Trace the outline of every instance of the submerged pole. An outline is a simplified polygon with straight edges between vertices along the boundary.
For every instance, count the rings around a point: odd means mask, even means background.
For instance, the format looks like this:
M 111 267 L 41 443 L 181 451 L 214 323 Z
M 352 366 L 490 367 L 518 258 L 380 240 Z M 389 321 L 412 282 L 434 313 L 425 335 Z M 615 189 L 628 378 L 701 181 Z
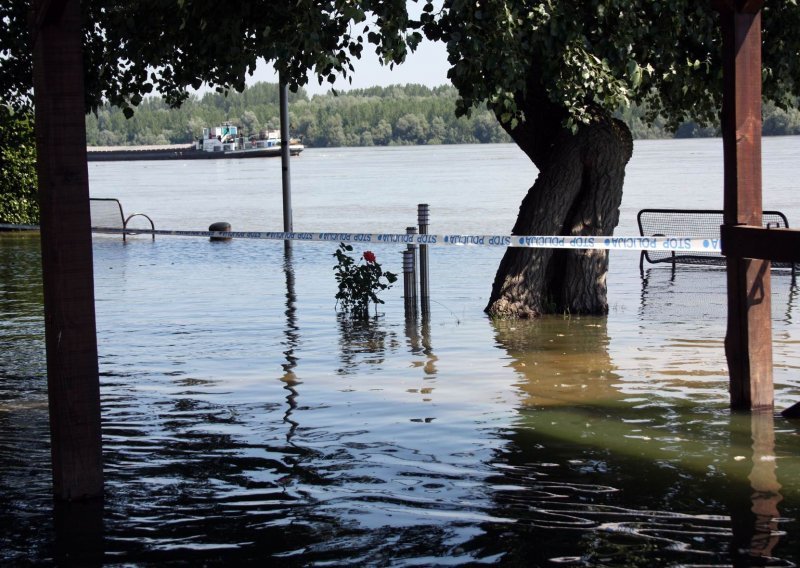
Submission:
M 281 81 L 279 87 L 281 147 L 282 179 L 283 201 L 283 232 L 292 232 L 293 228 L 291 195 L 290 166 L 289 122 L 288 105 L 288 86 L 285 82 Z
M 56 2 L 38 0 L 34 2 L 33 27 L 34 94 L 39 197 L 41 208 L 41 249 L 44 292 L 45 334 L 53 483 L 54 495 L 57 500 L 75 500 L 103 497 L 103 480 L 98 360 L 95 315 L 92 244 L 86 143 L 81 14 L 79 0 Z
M 428 246 L 424 244 L 420 244 L 419 249 L 419 270 L 421 310 L 422 314 L 426 315 L 430 312 L 429 289 Z M 428 235 L 430 215 L 428 204 L 418 204 L 418 217 L 419 235 Z
M 413 252 L 408 250 L 402 251 L 403 261 L 403 266 L 404 306 L 405 318 L 415 318 L 417 312 L 415 298 L 412 291 L 414 287 L 413 260 Z
M 412 286 L 411 291 L 416 312 L 417 298 L 418 300 L 417 279 L 417 256 L 416 251 L 417 247 L 413 244 L 409 244 L 406 249 L 411 252 L 412 274 L 411 282 Z M 411 226 L 406 228 L 406 235 L 417 235 L 417 227 Z

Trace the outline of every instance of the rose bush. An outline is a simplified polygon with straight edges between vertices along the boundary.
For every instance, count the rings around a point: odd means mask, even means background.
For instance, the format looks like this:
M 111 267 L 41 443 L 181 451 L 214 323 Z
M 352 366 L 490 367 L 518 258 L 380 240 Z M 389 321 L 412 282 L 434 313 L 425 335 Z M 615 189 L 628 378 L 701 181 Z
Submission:
M 397 279 L 397 275 L 388 271 L 383 271 L 373 251 L 365 251 L 358 263 L 349 253 L 354 249 L 351 245 L 341 243 L 333 256 L 337 259 L 337 263 L 333 268 L 338 285 L 338 291 L 336 295 L 337 305 L 344 312 L 355 318 L 369 318 L 369 305 L 372 301 L 376 305 L 385 303 L 377 295 L 378 291 L 387 290 Z

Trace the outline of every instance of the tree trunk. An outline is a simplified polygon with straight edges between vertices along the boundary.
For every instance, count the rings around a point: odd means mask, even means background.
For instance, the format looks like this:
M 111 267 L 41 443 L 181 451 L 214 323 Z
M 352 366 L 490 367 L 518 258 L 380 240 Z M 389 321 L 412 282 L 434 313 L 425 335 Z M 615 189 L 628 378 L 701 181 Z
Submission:
M 540 173 L 522 202 L 517 221 L 511 233 L 517 235 L 610 236 L 618 223 L 625 167 L 632 154 L 632 137 L 627 126 L 605 114 L 598 114 L 597 120 L 588 125 L 582 125 L 575 134 L 563 126 L 563 111 L 544 97 L 541 90 L 529 88 L 528 99 L 519 99 L 527 120 L 514 129 L 506 128 L 517 143 L 532 159 Z M 534 317 L 547 313 L 603 314 L 608 312 L 606 279 L 609 252 L 600 250 L 509 248 L 499 266 L 486 312 L 497 317 Z

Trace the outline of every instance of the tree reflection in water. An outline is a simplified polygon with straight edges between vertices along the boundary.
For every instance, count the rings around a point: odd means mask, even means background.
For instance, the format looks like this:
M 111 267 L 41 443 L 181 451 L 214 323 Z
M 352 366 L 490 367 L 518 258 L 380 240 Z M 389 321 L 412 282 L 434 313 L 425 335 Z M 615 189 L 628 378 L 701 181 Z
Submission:
M 487 554 L 512 550 L 503 560 L 537 565 L 561 561 L 570 564 L 644 566 L 671 564 L 738 565 L 792 565 L 780 559 L 780 551 L 795 551 L 799 541 L 780 529 L 789 520 L 780 517 L 777 506 L 781 499 L 775 468 L 775 444 L 772 415 L 734 416 L 725 409 L 708 408 L 685 401 L 675 404 L 655 394 L 647 401 L 624 394 L 620 378 L 609 355 L 605 318 L 571 318 L 567 325 L 550 317 L 534 322 L 493 322 L 497 344 L 509 354 L 511 366 L 520 374 L 520 420 L 508 435 L 509 445 L 498 457 L 497 475 L 492 481 L 496 506 L 493 516 L 514 519 L 514 524 L 502 527 L 486 525 L 487 534 L 474 542 Z M 796 466 L 799 458 L 787 450 L 784 457 Z
M 340 367 L 336 372 L 341 375 L 348 375 L 357 373 L 361 365 L 377 368 L 384 363 L 387 349 L 394 350 L 399 346 L 395 333 L 391 331 L 387 331 L 377 318 L 363 319 L 353 319 L 344 314 L 338 314 Z

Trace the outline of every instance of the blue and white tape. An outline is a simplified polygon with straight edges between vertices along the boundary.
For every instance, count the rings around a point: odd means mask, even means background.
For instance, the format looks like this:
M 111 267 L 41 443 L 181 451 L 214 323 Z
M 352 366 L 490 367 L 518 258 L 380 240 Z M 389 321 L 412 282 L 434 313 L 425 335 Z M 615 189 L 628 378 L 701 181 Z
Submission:
M 351 244 L 380 244 L 474 246 L 540 248 L 619 250 L 634 250 L 721 253 L 720 239 L 682 236 L 636 237 L 588 236 L 538 236 L 451 234 L 438 235 L 427 234 L 361 233 L 335 232 L 239 232 L 126 229 L 108 228 L 94 228 L 92 232 L 119 234 L 123 232 L 150 235 L 256 239 L 331 242 L 341 242 Z
M 91 232 L 109 234 L 136 234 L 172 236 L 306 241 L 339 242 L 354 244 L 380 244 L 474 246 L 539 248 L 618 250 L 721 253 L 721 239 L 685 236 L 622 237 L 606 236 L 531 236 L 509 235 L 451 234 L 438 235 L 428 234 L 360 233 L 336 232 L 277 232 L 203 231 L 128 229 L 96 227 Z M 35 229 L 37 226 L 0 224 L 0 229 Z

